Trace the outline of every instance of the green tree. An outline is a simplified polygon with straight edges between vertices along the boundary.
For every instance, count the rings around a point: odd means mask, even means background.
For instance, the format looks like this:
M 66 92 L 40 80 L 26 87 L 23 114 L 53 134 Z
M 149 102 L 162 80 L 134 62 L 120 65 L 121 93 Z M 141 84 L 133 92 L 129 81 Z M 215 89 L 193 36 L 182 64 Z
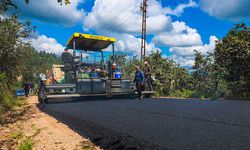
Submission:
M 4 13 L 5 12 L 10 8 L 13 7 L 17 8 L 15 4 L 10 0 L 1 0 L 0 3 L 0 14 Z
M 186 68 L 181 68 L 176 62 L 170 59 L 162 57 L 162 53 L 158 51 L 154 52 L 156 53 L 151 53 L 146 59 L 150 64 L 152 68 L 152 74 L 155 78 L 156 80 L 154 85 L 156 91 L 158 95 L 163 96 L 170 96 L 175 95 L 173 96 L 178 96 L 183 95 L 181 94 L 176 94 L 176 90 L 179 93 L 185 93 L 190 87 L 190 77 L 191 77 Z M 188 94 L 183 94 L 186 97 L 188 97 Z
M 27 44 L 23 42 L 22 43 L 22 39 L 27 37 L 31 31 L 30 26 L 26 26 L 26 24 L 22 24 L 18 22 L 17 18 L 14 16 L 10 17 L 12 18 L 4 19 L 0 19 L 0 35 L 1 33 L 0 40 L 0 73 L 5 73 L 10 80 L 8 81 L 11 82 L 15 81 L 15 79 L 20 73 L 21 69 L 18 68 L 22 65 L 21 61 L 22 56 L 25 52 L 26 51 L 25 47 Z
M 195 92 L 194 97 L 203 98 L 210 98 L 217 97 L 217 91 L 216 93 L 218 86 L 218 79 L 217 68 L 218 68 L 214 62 L 213 55 L 214 54 L 208 54 L 208 56 L 204 56 L 199 52 L 195 50 L 195 64 L 193 67 L 194 70 L 193 75 L 193 79 L 194 88 Z
M 221 69 L 221 74 L 225 80 L 227 82 L 231 98 L 240 99 L 249 99 L 250 97 L 250 42 L 250 29 L 244 24 L 238 24 L 231 30 L 229 32 L 222 40 L 217 42 L 215 52 L 214 54 L 215 62 Z

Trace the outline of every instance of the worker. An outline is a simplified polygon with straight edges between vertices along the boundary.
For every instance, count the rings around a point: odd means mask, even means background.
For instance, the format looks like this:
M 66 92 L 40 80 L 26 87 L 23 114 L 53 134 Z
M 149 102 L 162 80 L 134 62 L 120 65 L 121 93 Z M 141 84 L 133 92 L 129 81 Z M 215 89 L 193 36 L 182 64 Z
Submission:
M 99 76 L 102 80 L 105 80 L 108 76 L 108 72 L 102 67 L 100 67 Z
M 26 81 L 23 86 L 25 91 L 25 96 L 28 97 L 29 95 L 30 90 L 31 86 L 30 81 Z
M 153 90 L 151 80 L 151 69 L 152 71 L 150 64 L 149 65 L 148 61 L 144 61 L 144 67 L 145 81 L 145 85 L 144 83 L 146 90 Z
M 136 87 L 138 94 L 138 99 L 142 99 L 143 97 L 142 93 L 142 89 L 144 85 L 144 81 L 145 79 L 144 74 L 141 70 L 140 66 L 136 66 L 136 69 L 134 81 L 136 83 Z
M 69 64 L 73 63 L 73 61 L 72 54 L 67 50 L 69 49 L 65 48 L 63 53 L 61 55 L 61 59 L 63 62 L 64 63 L 71 63 Z
M 100 71 L 99 67 L 97 66 L 91 66 L 91 71 L 92 69 L 91 76 L 93 78 L 98 78 L 99 76 L 98 71 Z
M 29 81 L 29 96 L 33 95 L 34 93 L 33 94 L 34 90 L 33 92 L 33 86 L 32 82 Z

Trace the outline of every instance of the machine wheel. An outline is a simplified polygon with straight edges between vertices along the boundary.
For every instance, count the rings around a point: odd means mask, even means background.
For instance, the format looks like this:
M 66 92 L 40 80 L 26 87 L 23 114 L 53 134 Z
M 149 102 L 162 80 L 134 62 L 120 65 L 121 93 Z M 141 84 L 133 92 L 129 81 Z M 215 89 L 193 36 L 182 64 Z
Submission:
M 47 99 L 45 91 L 40 91 L 38 95 L 38 99 L 39 103 L 45 104 L 43 103 L 48 103 L 48 99 Z
M 150 94 L 145 94 L 144 97 L 147 98 L 152 98 L 152 95 Z
M 144 93 L 143 96 L 145 98 L 153 98 L 155 94 L 153 93 Z
M 128 99 L 135 99 L 135 94 L 131 92 L 131 94 L 130 92 L 127 96 Z

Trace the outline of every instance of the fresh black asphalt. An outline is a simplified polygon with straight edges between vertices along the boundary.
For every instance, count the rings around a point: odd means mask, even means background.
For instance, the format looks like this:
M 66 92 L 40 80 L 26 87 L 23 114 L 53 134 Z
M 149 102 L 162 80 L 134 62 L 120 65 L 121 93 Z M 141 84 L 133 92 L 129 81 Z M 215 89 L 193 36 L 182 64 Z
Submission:
M 178 149 L 182 150 L 187 149 L 201 150 L 205 149 L 246 150 L 250 150 L 250 102 L 246 101 L 228 101 L 224 100 L 218 101 L 186 100 L 160 99 L 147 99 L 143 100 L 125 99 L 120 100 L 101 100 L 81 101 L 65 103 L 60 102 L 47 104 L 42 110 L 47 113 L 55 117 L 69 126 L 80 134 L 88 138 L 96 144 L 105 149 Z

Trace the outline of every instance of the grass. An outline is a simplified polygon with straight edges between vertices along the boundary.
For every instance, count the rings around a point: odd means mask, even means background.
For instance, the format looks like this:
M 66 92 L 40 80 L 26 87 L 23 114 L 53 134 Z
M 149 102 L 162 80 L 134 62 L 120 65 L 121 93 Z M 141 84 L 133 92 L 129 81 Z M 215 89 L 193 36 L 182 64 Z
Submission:
M 24 139 L 24 140 L 19 147 L 18 150 L 32 150 L 33 146 L 34 146 L 34 142 L 30 139 L 32 138 L 28 138 Z
M 10 136 L 12 138 L 17 139 L 21 139 L 23 136 L 23 132 L 21 131 L 16 131 L 18 132 L 11 133 Z
M 169 96 L 174 97 L 187 98 L 191 98 L 192 96 L 192 95 L 196 92 L 191 90 L 185 89 L 181 90 L 177 90 L 173 92 L 175 93 L 173 93 Z
M 2 117 L 6 112 L 13 111 L 15 107 L 19 107 L 25 105 L 25 101 L 23 99 L 19 99 L 15 96 L 14 91 L 15 91 L 15 87 L 14 87 L 13 83 L 9 83 L 7 79 L 8 79 L 6 75 L 1 73 L 0 74 L 0 122 L 1 124 L 4 120 L 4 118 Z
M 85 146 L 84 145 L 83 150 L 93 150 L 95 149 L 90 146 Z

